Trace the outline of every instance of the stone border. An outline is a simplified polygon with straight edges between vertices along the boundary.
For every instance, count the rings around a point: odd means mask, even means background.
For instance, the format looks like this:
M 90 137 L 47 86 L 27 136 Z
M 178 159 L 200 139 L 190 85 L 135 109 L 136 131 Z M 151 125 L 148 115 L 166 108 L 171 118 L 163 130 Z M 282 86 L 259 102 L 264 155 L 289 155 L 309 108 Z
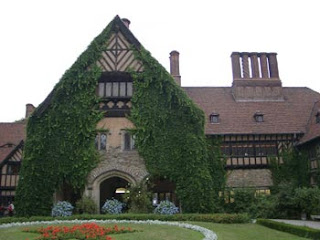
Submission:
M 94 220 L 96 219 L 88 220 L 79 220 L 75 219 L 77 220 L 64 220 L 44 221 L 24 222 L 18 223 L 20 222 L 14 223 L 4 224 L 0 225 L 0 229 L 12 227 L 28 226 L 32 225 L 45 224 L 50 224 L 71 223 L 79 224 L 84 223 L 93 223 L 91 222 L 100 223 L 123 223 L 144 224 L 151 224 L 164 225 L 175 226 L 183 228 L 189 229 L 200 232 L 201 233 L 205 236 L 202 240 L 217 240 L 218 238 L 216 234 L 212 231 L 203 227 L 186 223 L 174 222 L 170 222 L 155 220 L 144 220 L 146 221 L 141 220 L 137 221 L 138 220 Z

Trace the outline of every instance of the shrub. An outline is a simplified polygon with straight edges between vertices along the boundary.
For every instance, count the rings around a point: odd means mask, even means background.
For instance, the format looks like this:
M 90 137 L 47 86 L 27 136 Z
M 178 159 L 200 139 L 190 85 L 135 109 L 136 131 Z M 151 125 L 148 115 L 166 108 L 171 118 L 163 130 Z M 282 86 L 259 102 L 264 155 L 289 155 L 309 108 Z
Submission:
M 154 213 L 158 214 L 171 215 L 178 213 L 179 211 L 178 207 L 175 206 L 174 203 L 171 202 L 167 200 L 165 201 L 161 201 L 158 205 L 154 210 Z
M 301 212 L 306 213 L 309 217 L 312 213 L 316 214 L 320 214 L 320 190 L 317 186 L 313 188 L 299 188 L 295 189 L 294 200 L 295 204 L 299 207 Z
M 231 213 L 247 213 L 251 215 L 253 218 L 256 214 L 257 210 L 256 203 L 257 201 L 255 197 L 255 191 L 256 190 L 252 189 L 238 188 L 240 189 L 234 189 L 234 190 L 230 192 L 230 196 L 229 203 L 225 204 L 225 208 L 226 212 Z
M 300 214 L 299 211 L 298 207 L 294 200 L 295 188 L 295 187 L 292 183 L 288 182 L 283 182 L 278 185 L 278 187 L 276 195 L 276 211 L 277 215 L 273 217 L 276 218 L 287 218 L 291 219 L 294 218 L 298 218 Z
M 16 217 L 0 218 L 0 224 L 19 222 L 47 221 L 51 221 L 55 219 L 68 220 L 72 220 L 76 219 L 81 220 L 89 220 L 93 219 L 100 220 L 114 219 L 119 220 L 149 220 L 172 221 L 192 221 L 203 222 L 224 223 L 228 224 L 237 223 L 246 223 L 250 222 L 250 218 L 248 214 L 181 214 L 169 215 L 147 214 L 130 214 L 108 215 L 97 214 L 95 215 L 83 214 L 81 215 L 74 215 L 67 217 L 58 217 L 58 218 L 38 216 L 27 218 Z
M 275 195 L 266 195 L 263 194 L 256 196 L 256 215 L 253 217 L 262 218 L 273 218 L 278 215 L 277 214 L 276 210 L 277 204 L 277 199 Z
M 72 214 L 72 210 L 75 208 L 69 202 L 65 201 L 58 201 L 57 204 L 54 205 L 52 209 L 52 216 L 55 217 L 62 217 L 71 216 Z
M 274 221 L 265 219 L 258 219 L 257 222 L 258 224 L 274 229 L 281 231 L 287 232 L 292 234 L 307 238 L 316 239 L 320 239 L 320 230 L 315 229 L 306 227 L 304 226 L 297 226 L 279 222 Z
M 86 196 L 83 196 L 81 199 L 76 202 L 76 212 L 80 214 L 93 214 L 97 213 L 97 207 L 94 201 L 90 198 Z
M 102 212 L 104 213 L 113 214 L 121 214 L 122 212 L 123 207 L 123 203 L 122 203 L 116 199 L 107 200 L 109 199 L 107 199 L 102 208 Z
M 124 198 L 126 203 L 128 207 L 128 212 L 133 213 L 146 213 L 151 212 L 152 208 L 151 201 L 151 193 L 147 191 L 147 190 L 146 186 L 139 186 L 135 187 L 131 187 L 129 188 L 129 192 L 125 194 Z

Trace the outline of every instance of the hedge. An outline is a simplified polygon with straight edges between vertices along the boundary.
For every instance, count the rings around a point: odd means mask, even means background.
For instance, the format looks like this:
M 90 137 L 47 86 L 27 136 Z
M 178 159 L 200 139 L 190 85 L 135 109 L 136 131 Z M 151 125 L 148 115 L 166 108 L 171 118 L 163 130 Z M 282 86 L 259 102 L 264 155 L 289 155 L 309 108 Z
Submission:
M 115 215 L 109 214 L 101 215 L 103 214 L 95 215 L 84 214 L 82 215 L 75 215 L 67 217 L 52 217 L 34 216 L 29 218 L 23 217 L 8 217 L 0 218 L 0 224 L 19 222 L 45 221 L 49 221 L 57 219 L 60 220 L 76 220 L 74 219 L 83 220 L 88 220 L 92 219 L 101 220 L 113 219 L 118 220 L 149 220 L 172 221 L 197 221 L 202 222 L 225 223 L 247 223 L 251 220 L 247 214 L 183 214 L 169 215 L 147 214 L 123 214 Z
M 257 223 L 264 226 L 281 231 L 289 233 L 302 237 L 309 238 L 313 239 L 318 240 L 320 239 L 320 230 L 315 229 L 303 226 L 299 226 L 293 225 L 288 224 L 265 219 L 257 219 Z

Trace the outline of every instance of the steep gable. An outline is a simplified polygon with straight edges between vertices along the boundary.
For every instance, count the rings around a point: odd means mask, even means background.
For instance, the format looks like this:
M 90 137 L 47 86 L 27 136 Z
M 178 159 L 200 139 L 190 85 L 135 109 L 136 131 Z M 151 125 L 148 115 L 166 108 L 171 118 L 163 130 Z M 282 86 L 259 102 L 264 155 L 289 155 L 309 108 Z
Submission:
M 308 124 L 306 128 L 306 133 L 301 140 L 301 143 L 299 144 L 303 144 L 313 140 L 320 137 L 320 101 L 316 101 L 318 102 L 315 102 L 311 113 L 309 117 Z
M 59 96 L 64 89 L 65 82 L 70 78 L 70 75 L 81 75 L 88 70 L 92 69 L 95 66 L 99 67 L 101 72 L 125 72 L 129 70 L 142 71 L 143 67 L 141 61 L 136 60 L 133 53 L 134 49 L 138 50 L 142 47 L 139 41 L 138 41 L 118 15 L 108 24 L 108 25 L 91 43 L 88 47 L 79 57 L 69 70 L 67 70 L 60 80 L 44 101 L 38 107 L 33 114 L 33 116 L 38 117 L 49 107 L 56 96 Z M 98 79 L 101 76 L 97 76 Z
M 133 51 L 132 46 L 139 48 L 141 44 L 135 39 L 130 31 L 126 29 L 121 31 L 120 25 L 121 27 L 122 25 L 120 21 L 119 23 L 114 25 L 115 32 L 111 36 L 107 44 L 106 43 L 107 48 L 103 51 L 100 59 L 96 62 L 99 67 L 105 72 L 113 72 L 111 71 L 120 72 L 125 72 L 131 69 L 135 71 L 142 71 L 143 69 L 142 63 L 135 58 Z
M 25 139 L 25 123 L 0 123 L 0 146 L 6 146 L 0 148 L 0 163 L 14 150 L 15 146 L 19 145 L 20 142 Z

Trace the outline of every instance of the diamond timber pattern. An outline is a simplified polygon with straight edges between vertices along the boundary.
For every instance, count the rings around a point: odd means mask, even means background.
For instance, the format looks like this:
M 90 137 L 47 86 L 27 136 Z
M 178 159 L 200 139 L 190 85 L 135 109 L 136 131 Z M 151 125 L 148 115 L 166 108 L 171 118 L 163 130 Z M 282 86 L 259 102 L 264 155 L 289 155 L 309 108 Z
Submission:
M 107 50 L 102 53 L 102 57 L 97 61 L 97 65 L 102 68 L 102 70 L 107 72 L 114 71 L 126 72 L 129 69 L 139 72 L 143 71 L 143 66 L 141 62 L 135 59 L 130 43 L 124 37 L 121 32 L 117 32 L 112 35 L 107 45 Z

